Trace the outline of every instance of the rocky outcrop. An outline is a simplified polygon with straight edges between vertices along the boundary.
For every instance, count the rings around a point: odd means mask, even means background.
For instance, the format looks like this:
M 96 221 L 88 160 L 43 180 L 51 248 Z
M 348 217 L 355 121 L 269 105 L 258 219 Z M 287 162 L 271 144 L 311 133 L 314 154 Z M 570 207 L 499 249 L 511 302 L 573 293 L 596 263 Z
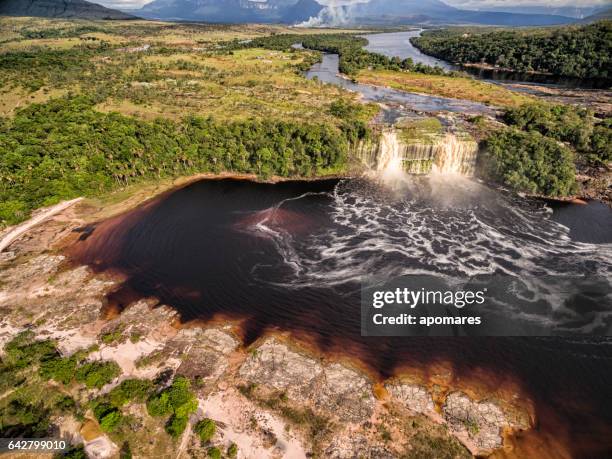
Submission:
M 503 445 L 503 428 L 520 429 L 530 428 L 525 419 L 516 418 L 505 412 L 495 403 L 488 401 L 474 401 L 465 394 L 460 392 L 455 392 L 448 395 L 442 409 L 444 417 L 448 424 L 451 432 L 463 441 L 471 449 L 474 454 L 481 455 L 489 453 Z
M 256 349 L 240 368 L 239 375 L 249 382 L 267 386 L 284 391 L 289 399 L 312 403 L 317 409 L 350 422 L 361 422 L 368 419 L 372 414 L 375 401 L 372 391 L 372 385 L 364 376 L 353 370 L 336 363 L 325 365 L 292 349 L 275 339 L 270 339 Z
M 331 459 L 353 459 L 357 458 L 370 459 L 394 459 L 398 457 L 383 446 L 378 446 L 372 447 L 368 438 L 363 435 L 351 435 L 353 436 L 341 438 L 334 438 L 329 446 L 325 449 L 323 457 Z
M 180 374 L 205 381 L 215 381 L 229 368 L 228 355 L 239 347 L 239 342 L 227 332 L 217 329 L 208 329 L 194 328 L 180 330 L 178 334 L 169 342 L 167 346 L 180 349 L 181 363 L 177 370 Z
M 421 386 L 410 384 L 387 384 L 385 387 L 391 397 L 402 404 L 406 408 L 411 411 L 416 413 L 430 415 L 435 412 L 435 408 L 431 394 L 423 387 Z

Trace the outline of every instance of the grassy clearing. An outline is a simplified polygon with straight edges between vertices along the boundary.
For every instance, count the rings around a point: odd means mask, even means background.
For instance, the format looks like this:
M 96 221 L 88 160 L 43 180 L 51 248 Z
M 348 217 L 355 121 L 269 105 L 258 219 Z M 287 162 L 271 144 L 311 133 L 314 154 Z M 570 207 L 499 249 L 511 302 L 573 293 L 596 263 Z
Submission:
M 516 107 L 526 103 L 535 102 L 535 98 L 513 92 L 497 85 L 469 78 L 462 78 L 381 70 L 364 70 L 358 73 L 358 81 L 362 83 L 385 86 L 404 91 L 421 93 L 452 98 L 458 98 L 500 107 Z
M 407 144 L 416 143 L 435 144 L 438 139 L 444 134 L 444 130 L 440 121 L 434 117 L 412 120 L 406 120 L 399 124 L 398 127 L 400 134 L 400 139 Z
M 132 65 L 123 67 L 124 82 L 114 91 L 114 95 L 98 105 L 97 109 L 104 112 L 116 112 L 149 120 L 159 116 L 177 120 L 189 114 L 210 116 L 220 120 L 242 120 L 253 118 L 292 120 L 316 120 L 337 124 L 337 119 L 328 113 L 327 106 L 338 98 L 349 100 L 354 97 L 337 88 L 306 80 L 296 72 L 296 68 L 310 53 L 285 53 L 260 49 L 249 49 L 235 52 L 231 55 L 217 55 L 180 53 L 169 55 L 145 55 Z
M 46 101 L 69 92 L 102 96 L 97 108 L 105 113 L 114 112 L 147 120 L 162 117 L 177 120 L 189 115 L 210 116 L 220 120 L 241 120 L 256 118 L 305 121 L 320 118 L 322 122 L 337 124 L 337 120 L 325 108 L 339 97 L 349 101 L 353 96 L 336 88 L 305 80 L 299 73 L 300 65 L 317 59 L 317 52 L 282 52 L 259 49 L 247 49 L 229 53 L 218 50 L 217 42 L 287 32 L 287 28 L 279 26 L 244 25 L 238 26 L 195 24 L 174 24 L 139 21 L 126 22 L 49 20 L 26 18 L 0 18 L 0 91 L 3 97 L 0 106 L 0 116 L 13 117 L 15 109 Z M 144 45 L 151 46 L 146 52 L 129 52 Z M 320 29 L 306 32 L 321 33 Z
M 21 108 L 33 103 L 42 103 L 54 98 L 60 97 L 68 93 L 67 91 L 62 89 L 42 89 L 32 92 L 30 92 L 20 86 L 13 88 L 7 88 L 6 92 L 0 90 L 0 117 L 7 117 L 12 116 L 17 109 Z

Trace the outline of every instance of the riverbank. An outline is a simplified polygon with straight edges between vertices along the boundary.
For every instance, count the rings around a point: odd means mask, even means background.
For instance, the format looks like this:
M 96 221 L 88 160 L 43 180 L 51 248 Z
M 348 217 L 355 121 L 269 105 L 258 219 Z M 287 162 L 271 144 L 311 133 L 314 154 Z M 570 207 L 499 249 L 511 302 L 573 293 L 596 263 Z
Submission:
M 511 90 L 534 96 L 551 103 L 564 104 L 590 108 L 598 116 L 604 118 L 612 115 L 612 90 L 594 89 L 567 88 L 551 85 L 544 85 L 533 83 L 507 82 L 502 85 Z
M 528 95 L 519 94 L 494 84 L 477 80 L 472 78 L 452 77 L 433 75 L 426 75 L 410 72 L 403 72 L 380 70 L 361 70 L 357 76 L 357 80 L 361 83 L 379 87 L 383 87 L 408 92 L 413 92 L 431 95 L 462 99 L 499 107 L 516 107 L 526 103 L 534 103 L 537 99 Z
M 135 420 L 145 426 L 148 434 L 104 433 L 87 409 L 86 399 L 108 391 L 127 378 L 153 379 L 158 374 L 170 372 L 185 375 L 198 382 L 196 388 L 200 408 L 189 424 L 207 416 L 217 423 L 218 433 L 211 442 L 223 450 L 233 441 L 242 453 L 271 458 L 278 450 L 304 457 L 311 452 L 333 458 L 375 452 L 394 455 L 409 451 L 438 456 L 452 451 L 455 458 L 489 453 L 507 444 L 513 433 L 531 428 L 535 416 L 519 386 L 507 379 L 501 384 L 489 384 L 495 377 L 482 372 L 456 377 L 450 363 L 437 362 L 425 368 L 405 368 L 392 379 L 383 379 L 332 353 L 325 355 L 296 338 L 273 332 L 252 343 L 245 343 L 237 322 L 227 319 L 179 327 L 176 311 L 150 297 L 126 304 L 121 314 L 108 317 L 103 316 L 108 296 L 116 290 L 121 280 L 110 273 L 96 273 L 84 266 L 71 266 L 63 256 L 49 248 L 62 246 L 66 235 L 99 215 L 94 208 L 83 205 L 59 213 L 43 227 L 33 226 L 27 240 L 16 240 L 0 262 L 0 307 L 4 313 L 0 326 L 0 345 L 12 340 L 21 330 L 30 329 L 37 339 L 54 338 L 65 356 L 95 344 L 97 348 L 89 358 L 95 361 L 116 361 L 122 374 L 99 391 L 72 385 L 63 388 L 83 407 L 86 419 L 83 425 L 66 413 L 54 418 L 65 436 L 84 440 L 88 451 L 103 443 L 107 454 L 115 454 L 126 440 L 133 454 L 148 456 L 172 454 L 183 443 L 196 452 L 203 448 L 189 430 L 175 442 L 166 434 L 160 421 L 147 415 L 139 403 L 130 403 L 126 409 Z M 45 392 L 45 383 L 27 380 L 28 384 Z M 134 199 L 116 206 L 129 209 Z
M 111 298 L 120 288 L 126 277 L 67 263 L 61 254 L 48 249 L 65 246 L 66 237 L 74 238 L 74 230 L 101 218 L 95 207 L 80 205 L 43 226 L 34 227 L 27 240 L 16 241 L 0 266 L 0 306 L 5 313 L 5 340 L 28 326 L 40 337 L 55 336 L 66 354 L 94 343 L 101 347 L 91 358 L 116 361 L 124 373 L 113 385 L 127 377 L 151 378 L 165 370 L 188 375 L 200 384 L 197 389 L 200 409 L 191 423 L 203 417 L 213 417 L 223 436 L 215 437 L 214 444 L 225 449 L 230 441 L 238 444 L 241 450 L 265 457 L 279 447 L 284 451 L 320 452 L 328 458 L 369 453 L 399 455 L 409 452 L 437 456 L 452 452 L 454 457 L 469 457 L 473 454 L 520 458 L 537 453 L 539 457 L 573 457 L 571 443 L 561 432 L 577 429 L 555 410 L 535 400 L 527 388 L 535 383 L 513 372 L 514 364 L 507 352 L 517 343 L 502 340 L 499 347 L 502 369 L 468 361 L 444 350 L 446 340 L 440 339 L 438 353 L 419 350 L 424 341 L 415 338 L 408 359 L 390 375 L 384 365 L 347 357 L 347 347 L 322 346 L 314 336 L 272 329 L 253 341 L 244 325 L 254 321 L 219 315 L 208 321 L 194 321 L 181 325 L 176 309 L 154 297 L 135 298 L 121 305 L 121 314 L 105 315 Z M 145 455 L 160 454 L 177 448 L 158 421 L 152 418 L 136 403 L 127 409 L 155 435 L 153 444 L 149 437 L 134 433 L 132 452 Z M 132 208 L 137 200 L 143 200 L 147 193 L 142 190 L 138 197 L 116 203 L 115 210 Z M 187 433 L 178 442 L 197 450 L 201 446 Z M 460 349 L 470 355 L 478 351 L 463 340 Z M 118 436 L 103 434 L 104 438 L 120 447 Z M 181 187 L 201 177 L 192 177 L 176 184 Z M 498 346 L 491 339 L 485 348 Z M 593 423 L 588 428 L 606 428 Z

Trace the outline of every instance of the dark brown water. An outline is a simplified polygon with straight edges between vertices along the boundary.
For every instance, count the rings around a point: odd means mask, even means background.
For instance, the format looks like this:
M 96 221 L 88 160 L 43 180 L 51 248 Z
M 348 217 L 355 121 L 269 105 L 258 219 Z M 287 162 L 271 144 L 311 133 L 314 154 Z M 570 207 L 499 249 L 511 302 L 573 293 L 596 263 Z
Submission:
M 343 356 L 359 362 L 383 379 L 409 368 L 429 369 L 439 363 L 449 366 L 456 384 L 476 382 L 492 394 L 510 382 L 535 404 L 538 417 L 536 434 L 560 436 L 576 457 L 603 457 L 612 447 L 612 396 L 612 340 L 596 337 L 570 338 L 456 337 L 370 338 L 360 336 L 359 279 L 369 273 L 388 275 L 410 272 L 460 273 L 503 272 L 507 275 L 533 277 L 539 272 L 599 274 L 610 271 L 610 245 L 573 241 L 568 228 L 554 221 L 542 204 L 513 201 L 465 179 L 422 179 L 415 188 L 402 189 L 400 196 L 365 180 L 341 181 L 287 182 L 274 185 L 238 180 L 208 180 L 194 183 L 127 214 L 89 227 L 70 250 L 72 257 L 99 270 L 114 269 L 126 274 L 127 280 L 115 299 L 153 296 L 177 309 L 184 321 L 205 320 L 220 316 L 241 320 L 245 345 L 268 332 L 282 331 L 328 355 Z M 605 320 L 611 308 L 604 308 L 592 320 Z M 580 221 L 584 214 L 566 215 L 563 222 Z

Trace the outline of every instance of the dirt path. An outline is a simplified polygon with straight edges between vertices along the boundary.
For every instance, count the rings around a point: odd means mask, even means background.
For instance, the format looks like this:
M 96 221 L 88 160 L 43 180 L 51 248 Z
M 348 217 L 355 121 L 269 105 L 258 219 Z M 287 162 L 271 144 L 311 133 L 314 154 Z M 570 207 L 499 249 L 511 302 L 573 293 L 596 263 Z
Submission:
M 57 214 L 82 200 L 84 198 L 77 198 L 75 199 L 61 202 L 47 209 L 36 216 L 17 226 L 0 240 L 0 252 L 4 251 L 7 247 L 33 227 L 41 223 L 47 219 Z
M 176 459 L 180 459 L 183 454 L 186 450 L 191 436 L 192 430 L 192 423 L 191 419 L 190 419 L 185 430 L 181 439 L 181 442 L 178 449 L 177 450 Z

